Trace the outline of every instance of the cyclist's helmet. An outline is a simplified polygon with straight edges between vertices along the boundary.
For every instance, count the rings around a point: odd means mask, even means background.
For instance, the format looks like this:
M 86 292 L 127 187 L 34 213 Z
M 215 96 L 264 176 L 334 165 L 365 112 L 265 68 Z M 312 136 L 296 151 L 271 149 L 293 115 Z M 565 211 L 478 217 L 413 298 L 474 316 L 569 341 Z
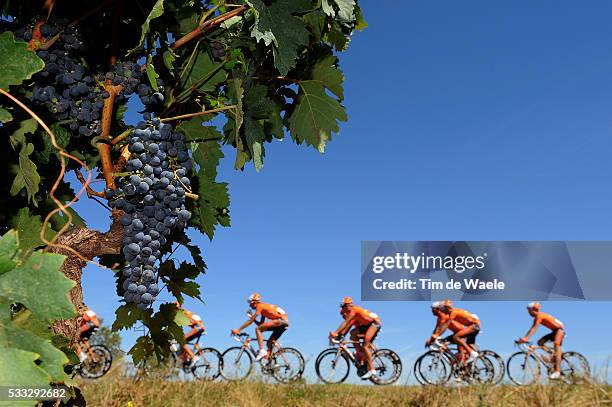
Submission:
M 541 308 L 541 303 L 539 302 L 532 302 L 528 304 L 527 309 L 532 310 L 539 311 Z
M 436 301 L 431 304 L 431 308 L 435 310 L 439 310 L 443 308 L 444 308 L 444 303 L 441 301 Z
M 258 293 L 252 293 L 248 298 L 248 302 L 251 303 L 257 302 L 261 301 L 261 295 Z
M 353 304 L 353 301 L 351 297 L 344 297 L 341 304 L 340 305 L 341 307 L 345 307 Z
M 447 299 L 445 299 L 443 303 L 444 308 L 451 309 L 453 306 L 453 304 L 451 300 Z

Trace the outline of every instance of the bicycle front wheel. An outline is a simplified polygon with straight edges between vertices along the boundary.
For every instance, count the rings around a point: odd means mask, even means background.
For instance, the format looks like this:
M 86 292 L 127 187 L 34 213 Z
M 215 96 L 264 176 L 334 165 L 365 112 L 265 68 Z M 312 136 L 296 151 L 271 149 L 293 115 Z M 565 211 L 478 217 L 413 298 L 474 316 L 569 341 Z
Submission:
M 305 368 L 305 362 L 303 356 L 297 349 L 291 348 L 280 348 L 272 355 L 270 360 L 268 363 L 268 367 L 272 372 L 273 377 L 281 383 L 288 383 L 301 378 Z
M 229 381 L 242 380 L 249 376 L 253 368 L 253 359 L 250 353 L 241 347 L 231 347 L 222 354 L 222 363 L 220 371 L 222 376 Z
M 540 364 L 534 355 L 528 353 L 523 351 L 519 351 L 509 357 L 506 368 L 508 376 L 512 382 L 518 385 L 527 385 L 532 384 L 539 380 L 540 376 Z
M 492 380 L 491 384 L 499 384 L 503 379 L 505 375 L 506 369 L 504 359 L 500 355 L 493 351 L 489 350 L 481 351 L 481 355 L 486 358 L 490 361 L 493 367 L 494 371 L 494 376 Z
M 378 385 L 386 385 L 391 384 L 397 381 L 401 375 L 402 371 L 402 365 L 401 360 L 395 352 L 389 349 L 378 349 L 373 355 L 373 366 L 377 374 L 371 377 L 370 381 Z
M 223 363 L 223 358 L 220 352 L 213 348 L 202 348 L 196 353 L 201 359 L 193 365 L 192 372 L 196 378 L 208 381 L 212 381 L 219 377 Z
M 415 376 L 420 383 L 428 385 L 436 385 L 445 384 L 450 378 L 452 372 L 450 363 L 446 357 L 440 351 L 428 351 L 417 359 L 414 368 Z
M 103 345 L 99 344 L 90 346 L 91 355 L 80 366 L 79 372 L 82 377 L 89 379 L 96 379 L 102 377 L 110 370 L 112 363 L 112 355 L 109 349 Z
M 329 348 L 320 353 L 316 360 L 315 365 L 316 374 L 324 383 L 331 384 L 343 383 L 349 375 L 350 367 L 350 363 L 348 358 L 341 350 L 334 348 Z

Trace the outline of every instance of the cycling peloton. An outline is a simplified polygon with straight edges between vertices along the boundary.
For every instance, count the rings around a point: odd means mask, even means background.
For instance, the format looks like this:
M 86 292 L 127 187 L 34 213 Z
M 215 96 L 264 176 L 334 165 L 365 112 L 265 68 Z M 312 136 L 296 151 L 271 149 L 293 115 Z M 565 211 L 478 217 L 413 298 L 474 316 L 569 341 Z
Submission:
M 260 350 L 256 357 L 256 362 L 269 355 L 272 349 L 274 342 L 279 339 L 289 326 L 289 321 L 286 313 L 281 307 L 267 303 L 261 301 L 261 295 L 257 293 L 253 293 L 248 299 L 249 306 L 255 312 L 249 312 L 250 318 L 238 328 L 231 331 L 231 335 L 236 335 L 253 323 L 258 326 L 255 330 L 258 343 Z M 263 346 L 263 332 L 273 331 L 267 341 L 267 351 Z M 260 317 L 259 321 L 256 320 Z
M 100 326 L 100 322 L 97 317 L 97 315 L 92 309 L 87 309 L 82 315 L 79 330 L 79 336 L 81 340 L 87 341 L 92 335 Z M 88 356 L 84 350 L 83 351 L 77 342 L 76 348 L 77 352 L 80 362 L 84 362 Z
M 540 324 L 551 330 L 551 332 L 545 335 L 538 340 L 538 345 L 550 352 L 550 350 L 546 345 L 547 342 L 554 342 L 554 351 L 553 355 L 555 363 L 554 366 L 554 370 L 549 376 L 550 379 L 560 379 L 560 367 L 562 351 L 562 344 L 565 334 L 563 323 L 549 314 L 540 311 L 542 306 L 539 302 L 533 302 L 527 305 L 528 312 L 533 318 L 533 323 L 526 335 L 518 340 L 519 343 L 525 343 L 535 332 Z
M 480 321 L 477 315 L 462 309 L 454 308 L 450 300 L 445 300 L 439 308 L 442 314 L 444 314 L 447 318 L 439 328 L 439 333 L 443 332 L 450 327 L 453 323 L 457 322 L 464 327 L 456 332 L 451 337 L 453 343 L 459 345 L 460 350 L 463 349 L 469 357 L 467 358 L 466 363 L 471 363 L 479 356 L 475 347 L 476 338 L 480 331 Z
M 367 363 L 368 371 L 360 377 L 365 380 L 377 374 L 373 366 L 372 349 L 372 343 L 381 329 L 381 322 L 377 314 L 358 306 L 354 305 L 351 297 L 345 297 L 340 305 L 341 309 L 341 314 L 344 320 L 336 330 L 330 333 L 330 337 L 335 338 L 339 336 L 344 336 L 351 327 L 354 327 L 350 334 L 351 340 L 355 342 L 356 356 L 361 359 L 360 355 L 364 354 Z M 363 335 L 363 348 L 359 341 L 359 335 Z
M 189 326 L 191 330 L 184 334 L 185 343 L 183 346 L 183 351 L 189 358 L 188 360 L 190 368 L 194 366 L 196 362 L 200 360 L 199 356 L 194 354 L 192 350 L 188 345 L 190 342 L 198 340 L 205 331 L 205 328 L 202 321 L 201 317 L 182 307 L 180 303 L 176 300 L 175 304 L 180 311 L 189 319 Z

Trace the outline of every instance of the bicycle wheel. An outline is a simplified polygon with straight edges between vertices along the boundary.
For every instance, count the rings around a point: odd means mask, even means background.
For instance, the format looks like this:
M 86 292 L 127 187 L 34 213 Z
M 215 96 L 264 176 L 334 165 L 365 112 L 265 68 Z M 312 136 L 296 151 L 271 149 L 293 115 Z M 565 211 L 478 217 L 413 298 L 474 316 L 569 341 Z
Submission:
M 223 358 L 220 352 L 213 348 L 201 348 L 196 354 L 201 358 L 198 362 L 196 362 L 192 369 L 192 373 L 196 378 L 208 381 L 213 381 L 220 375 L 223 362 Z
M 91 355 L 80 366 L 79 373 L 82 377 L 90 379 L 96 379 L 105 375 L 110 369 L 112 365 L 112 354 L 106 346 L 100 344 L 98 345 L 94 345 L 90 347 Z
M 222 363 L 220 371 L 222 376 L 226 379 L 232 381 L 244 379 L 249 376 L 253 368 L 253 358 L 249 352 L 241 347 L 231 347 L 222 354 Z
M 387 385 L 396 382 L 399 378 L 402 372 L 402 362 L 398 355 L 393 351 L 389 349 L 378 349 L 373 355 L 373 366 L 377 374 L 371 377 L 370 381 L 378 385 Z
M 472 383 L 489 384 L 493 382 L 495 376 L 494 367 L 491 361 L 487 358 L 482 355 L 480 355 L 466 367 L 466 373 L 467 373 L 464 377 L 468 383 Z
M 571 369 L 570 373 L 572 381 L 576 381 L 588 379 L 590 378 L 590 369 L 588 361 L 583 355 L 577 352 L 570 351 L 563 353 L 563 360 L 567 362 L 567 363 Z M 567 375 L 564 371 L 562 365 L 562 375 Z
M 445 355 L 438 351 L 430 350 L 418 358 L 414 365 L 415 376 L 422 384 L 429 385 L 438 385 L 446 383 L 449 380 L 452 373 L 450 363 Z
M 493 351 L 489 350 L 485 350 L 480 352 L 482 356 L 486 358 L 490 361 L 493 366 L 494 370 L 494 376 L 491 384 L 499 384 L 503 379 L 505 375 L 505 363 L 503 359 L 500 355 Z
M 330 348 L 321 352 L 317 358 L 315 364 L 315 371 L 320 380 L 328 384 L 335 384 L 344 382 L 349 375 L 350 367 L 350 362 L 347 356 L 343 352 L 336 348 Z
M 154 357 L 148 358 L 144 358 L 138 365 L 134 366 L 136 370 L 135 380 L 138 381 L 145 378 L 150 379 L 159 380 L 157 379 L 166 380 L 172 378 L 172 376 L 177 375 L 180 368 L 180 364 L 179 360 L 175 354 L 171 353 L 169 357 L 161 361 Z
M 512 355 L 508 360 L 506 368 L 508 376 L 512 382 L 518 385 L 528 385 L 534 383 L 540 379 L 540 364 L 534 355 L 528 353 L 523 351 L 519 351 Z
M 301 378 L 305 368 L 305 362 L 301 353 L 297 350 L 293 348 L 280 348 L 270 356 L 271 358 L 268 363 L 268 367 L 272 372 L 273 377 L 281 383 L 288 383 Z

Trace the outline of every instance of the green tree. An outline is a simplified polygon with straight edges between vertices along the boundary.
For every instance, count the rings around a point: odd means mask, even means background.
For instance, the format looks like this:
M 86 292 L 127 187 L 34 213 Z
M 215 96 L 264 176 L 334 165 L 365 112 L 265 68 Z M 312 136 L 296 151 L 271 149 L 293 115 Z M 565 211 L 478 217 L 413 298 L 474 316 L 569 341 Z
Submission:
M 110 327 L 103 325 L 104 320 L 100 318 L 101 327 L 91 336 L 90 341 L 91 344 L 102 344 L 106 346 L 111 352 L 115 360 L 122 358 L 125 355 L 121 348 L 121 335 L 117 332 L 113 331 Z
M 29 332 L 61 349 L 75 344 L 77 316 L 84 310 L 81 278 L 84 266 L 93 259 L 115 272 L 118 296 L 125 298 L 117 310 L 113 330 L 129 328 L 140 320 L 148 330 L 129 352 L 136 363 L 150 352 L 165 357 L 170 339 L 183 340 L 182 330 L 175 321 L 176 309 L 172 303 L 160 304 L 156 312 L 150 304 L 160 286 L 182 301 L 185 295 L 200 298 L 199 285 L 193 280 L 207 268 L 199 248 L 190 242 L 185 228 L 195 228 L 212 239 L 218 226 L 230 226 L 228 185 L 217 178 L 219 162 L 231 147 L 236 170 L 251 164 L 259 171 L 263 168 L 267 143 L 287 137 L 322 152 L 347 116 L 343 104 L 343 78 L 337 54 L 348 46 L 352 32 L 366 27 L 356 0 L 203 0 L 86 0 L 78 2 L 47 0 L 7 0 L 0 3 L 0 94 L 0 130 L 5 147 L 0 150 L 0 166 L 5 176 L 0 187 L 0 234 L 18 246 L 0 254 L 9 272 L 0 275 L 0 284 L 12 289 L 1 291 L 0 307 L 18 303 Z M 17 360 L 24 372 L 45 380 L 65 380 L 52 366 L 67 363 L 39 340 L 28 352 L 16 345 L 13 317 L 5 316 L 0 335 L 1 356 Z M 64 177 L 71 172 L 80 180 L 88 198 L 100 201 L 100 216 L 109 216 L 109 231 L 92 230 L 71 206 L 78 195 Z M 142 126 L 138 131 L 124 121 L 132 91 L 137 92 L 145 105 Z M 23 266 L 36 261 L 35 266 L 47 270 L 55 285 L 38 292 L 30 291 L 31 275 Z M 178 244 L 188 248 L 193 260 L 176 264 L 166 258 Z M 37 296 L 58 307 L 40 307 Z M 166 123 L 183 136 L 165 133 Z M 52 333 L 41 334 L 45 325 L 52 324 Z M 31 349 L 44 347 L 49 352 L 35 352 Z M 154 205 L 154 210 L 147 213 L 146 205 Z M 91 184 L 90 174 L 99 181 Z

